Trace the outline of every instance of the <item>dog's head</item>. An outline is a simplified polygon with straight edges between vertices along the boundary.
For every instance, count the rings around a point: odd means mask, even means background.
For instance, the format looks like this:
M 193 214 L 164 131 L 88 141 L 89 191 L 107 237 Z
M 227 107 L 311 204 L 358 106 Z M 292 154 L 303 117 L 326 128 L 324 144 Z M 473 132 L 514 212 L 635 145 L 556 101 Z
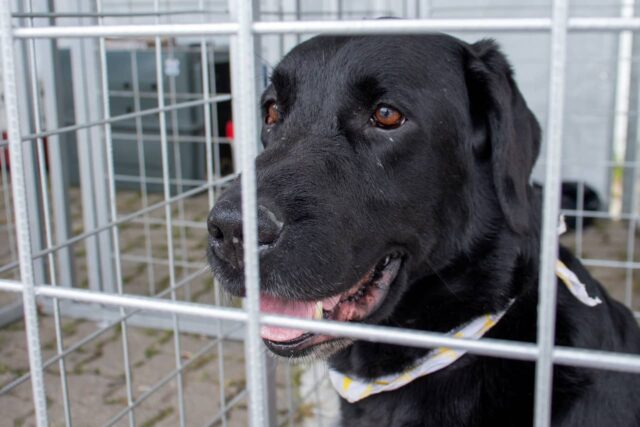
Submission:
M 381 323 L 390 317 L 418 279 L 440 272 L 500 231 L 525 238 L 531 231 L 529 176 L 539 149 L 540 133 L 538 124 L 515 85 L 508 62 L 491 40 L 470 45 L 446 35 L 408 36 L 316 37 L 294 48 L 273 71 L 270 84 L 261 98 L 263 152 L 256 158 L 262 310 L 270 313 L 355 322 Z M 217 277 L 231 294 L 244 295 L 240 181 L 233 183 L 216 204 L 208 218 L 210 238 L 209 261 Z M 267 345 L 277 354 L 296 356 L 350 344 L 349 340 L 266 326 L 261 331 Z M 468 289 L 479 302 L 485 292 L 509 293 L 488 289 Z

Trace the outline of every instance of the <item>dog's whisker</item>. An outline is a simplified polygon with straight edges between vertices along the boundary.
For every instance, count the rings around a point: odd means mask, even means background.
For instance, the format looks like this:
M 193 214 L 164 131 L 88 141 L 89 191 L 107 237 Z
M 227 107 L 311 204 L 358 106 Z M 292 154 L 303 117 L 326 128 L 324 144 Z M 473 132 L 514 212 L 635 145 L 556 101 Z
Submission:
M 463 301 L 460 298 L 449 284 L 442 276 L 431 264 L 428 260 L 425 260 L 425 262 L 438 278 L 449 292 L 452 295 L 459 301 Z

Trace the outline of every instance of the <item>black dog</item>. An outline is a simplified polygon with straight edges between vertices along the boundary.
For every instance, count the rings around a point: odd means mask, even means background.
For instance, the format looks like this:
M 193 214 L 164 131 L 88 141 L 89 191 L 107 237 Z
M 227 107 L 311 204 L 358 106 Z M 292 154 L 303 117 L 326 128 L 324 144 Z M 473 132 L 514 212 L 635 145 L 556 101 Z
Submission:
M 264 152 L 256 159 L 259 211 L 260 268 L 263 311 L 297 316 L 379 324 L 446 333 L 482 315 L 507 311 L 485 337 L 531 342 L 536 339 L 540 212 L 539 197 L 529 184 L 529 176 L 539 151 L 541 129 L 516 86 L 508 63 L 493 41 L 486 40 L 470 45 L 446 35 L 416 36 L 316 37 L 298 46 L 280 62 L 262 99 Z M 466 354 L 446 368 L 414 380 L 396 390 L 377 393 L 351 404 L 343 399 L 342 418 L 344 426 L 531 426 L 533 415 L 534 363 Z M 554 426 L 640 426 L 640 379 L 638 375 L 559 366 L 554 369 L 553 420 Z M 587 293 L 603 302 L 593 308 L 580 302 L 558 281 L 556 344 L 640 354 L 640 332 L 630 311 L 610 297 L 569 252 L 560 248 L 560 260 L 586 284 Z M 294 357 L 312 354 L 328 358 L 332 369 L 364 381 L 409 369 L 430 350 L 338 338 L 266 326 L 261 331 L 266 344 L 276 354 Z M 210 240 L 209 261 L 218 278 L 232 294 L 244 295 L 239 181 L 235 182 L 220 199 L 208 217 Z

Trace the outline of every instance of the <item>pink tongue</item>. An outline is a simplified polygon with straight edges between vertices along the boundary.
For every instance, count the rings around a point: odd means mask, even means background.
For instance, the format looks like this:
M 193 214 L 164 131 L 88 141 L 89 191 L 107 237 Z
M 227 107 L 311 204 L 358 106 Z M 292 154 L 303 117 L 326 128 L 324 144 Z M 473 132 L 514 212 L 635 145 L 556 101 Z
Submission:
M 262 293 L 260 303 L 260 309 L 262 313 L 290 316 L 306 319 L 312 319 L 316 304 L 315 302 L 307 302 L 286 300 L 263 294 Z M 285 328 L 281 327 L 264 325 L 261 329 L 261 335 L 263 339 L 280 342 L 289 341 L 302 336 L 305 332 L 301 330 Z

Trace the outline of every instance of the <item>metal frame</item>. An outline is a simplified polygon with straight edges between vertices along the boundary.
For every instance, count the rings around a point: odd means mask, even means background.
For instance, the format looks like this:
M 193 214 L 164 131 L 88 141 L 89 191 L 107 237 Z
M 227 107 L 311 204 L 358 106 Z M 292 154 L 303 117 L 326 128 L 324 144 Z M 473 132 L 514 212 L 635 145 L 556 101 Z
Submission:
M 268 374 L 259 333 L 260 324 L 295 327 L 322 333 L 417 347 L 446 346 L 476 354 L 536 362 L 535 401 L 535 426 L 542 427 L 550 425 L 552 370 L 554 364 L 567 365 L 640 373 L 640 356 L 554 346 L 555 298 L 554 268 L 557 254 L 556 220 L 558 216 L 567 36 L 569 31 L 640 31 L 640 18 L 568 18 L 568 0 L 554 0 L 552 18 L 518 19 L 414 19 L 399 21 L 256 21 L 256 6 L 253 0 L 239 0 L 233 7 L 233 23 L 163 24 L 157 0 L 153 2 L 156 25 L 102 25 L 105 15 L 98 0 L 96 11 L 83 11 L 74 17 L 97 18 L 97 25 L 65 27 L 12 27 L 10 0 L 0 0 L 0 43 L 12 170 L 12 185 L 19 261 L 2 267 L 1 271 L 20 266 L 20 280 L 0 280 L 0 291 L 22 293 L 31 372 L 19 381 L 30 380 L 38 426 L 47 426 L 47 407 L 42 370 L 57 361 L 64 373 L 64 356 L 77 347 L 77 343 L 66 348 L 58 335 L 58 355 L 43 364 L 37 326 L 36 297 L 52 299 L 58 333 L 60 304 L 97 304 L 119 310 L 102 332 L 118 324 L 122 325 L 123 357 L 128 368 L 127 323 L 137 310 L 171 314 L 177 368 L 162 379 L 153 389 L 136 399 L 133 395 L 130 373 L 126 368 L 127 408 L 113 417 L 108 426 L 127 416 L 130 425 L 135 425 L 134 408 L 155 390 L 170 381 L 176 379 L 181 426 L 186 424 L 183 404 L 182 373 L 188 364 L 180 360 L 180 333 L 183 319 L 203 318 L 216 320 L 218 339 L 201 350 L 200 355 L 221 344 L 223 337 L 230 333 L 229 322 L 238 322 L 245 327 L 247 390 L 252 427 L 273 424 L 273 403 L 267 404 Z M 257 153 L 256 74 L 256 41 L 260 35 L 309 34 L 313 33 L 334 34 L 417 33 L 435 31 L 527 31 L 551 33 L 551 77 L 550 92 L 542 237 L 538 337 L 537 343 L 519 343 L 490 339 L 478 341 L 450 338 L 439 334 L 376 326 L 307 320 L 260 314 L 254 157 Z M 230 98 L 226 95 L 211 96 L 205 36 L 226 35 L 233 37 L 231 59 L 235 116 L 242 125 L 238 128 L 236 143 L 240 150 L 247 297 L 245 310 L 178 301 L 176 291 L 190 282 L 194 275 L 176 279 L 175 267 L 186 260 L 177 261 L 173 249 L 173 204 L 180 204 L 187 196 L 207 191 L 211 205 L 215 201 L 216 189 L 231 177 L 220 177 L 211 164 L 218 146 L 213 144 L 211 114 L 217 103 Z M 32 70 L 35 74 L 35 39 L 79 38 L 79 42 L 98 37 L 99 55 L 96 64 L 101 94 L 108 94 L 105 46 L 105 37 L 143 37 L 155 37 L 158 108 L 142 111 L 138 102 L 134 113 L 111 118 L 108 96 L 102 96 L 101 117 L 89 117 L 76 125 L 45 131 L 39 128 L 37 86 L 32 87 L 35 124 L 32 134 L 23 136 L 17 90 L 15 41 L 25 40 L 29 43 Z M 43 167 L 42 137 L 89 129 L 93 132 L 92 142 L 105 140 L 105 147 L 91 146 L 97 152 L 106 147 L 107 203 L 109 215 L 83 233 L 54 244 L 49 226 L 45 231 L 48 246 L 44 250 L 32 251 L 29 218 L 33 216 L 27 205 L 25 179 L 30 170 L 23 162 L 24 145 L 36 141 L 42 171 Z M 114 202 L 116 177 L 113 168 L 111 124 L 118 120 L 136 119 L 138 144 L 143 137 L 139 121 L 142 115 L 157 114 L 160 120 L 164 201 L 150 206 L 144 200 L 144 207 L 133 214 L 119 216 Z M 163 207 L 168 245 L 169 287 L 154 298 L 124 294 L 121 263 L 126 260 L 119 252 L 119 227 Z M 166 133 L 165 113 L 199 105 L 205 110 L 207 172 L 206 184 L 172 196 L 169 166 L 169 139 Z M 200 36 L 203 88 L 202 99 L 166 106 L 163 84 L 161 36 Z M 108 230 L 112 234 L 100 250 L 111 255 L 102 265 L 104 269 L 113 262 L 115 281 L 104 275 L 102 287 L 83 290 L 57 286 L 54 256 L 58 251 L 93 237 L 104 236 Z M 33 262 L 46 256 L 49 260 L 50 285 L 43 285 L 35 279 Z M 227 403 L 221 393 L 221 414 L 210 422 L 221 421 L 226 426 L 226 410 L 245 396 L 244 392 Z M 632 258 L 624 262 L 607 264 L 628 268 L 640 267 Z M 46 179 L 43 174 L 41 185 L 44 201 L 48 200 Z M 140 170 L 141 187 L 145 187 L 146 173 Z M 53 14 L 30 14 L 25 17 L 45 16 L 55 18 Z M 139 100 L 141 90 L 134 88 L 135 97 Z M 224 376 L 224 367 L 218 365 L 219 375 Z M 65 407 L 67 422 L 70 426 L 69 409 Z M 578 208 L 578 218 L 588 216 Z M 635 225 L 637 213 L 629 215 Z M 87 157 L 97 167 L 96 157 Z M 174 180 L 180 185 L 182 177 L 176 176 Z M 153 258 L 147 245 L 147 258 Z M 169 294 L 170 300 L 157 298 Z M 61 387 L 66 390 L 64 374 Z M 173 135 L 174 144 L 180 135 Z

